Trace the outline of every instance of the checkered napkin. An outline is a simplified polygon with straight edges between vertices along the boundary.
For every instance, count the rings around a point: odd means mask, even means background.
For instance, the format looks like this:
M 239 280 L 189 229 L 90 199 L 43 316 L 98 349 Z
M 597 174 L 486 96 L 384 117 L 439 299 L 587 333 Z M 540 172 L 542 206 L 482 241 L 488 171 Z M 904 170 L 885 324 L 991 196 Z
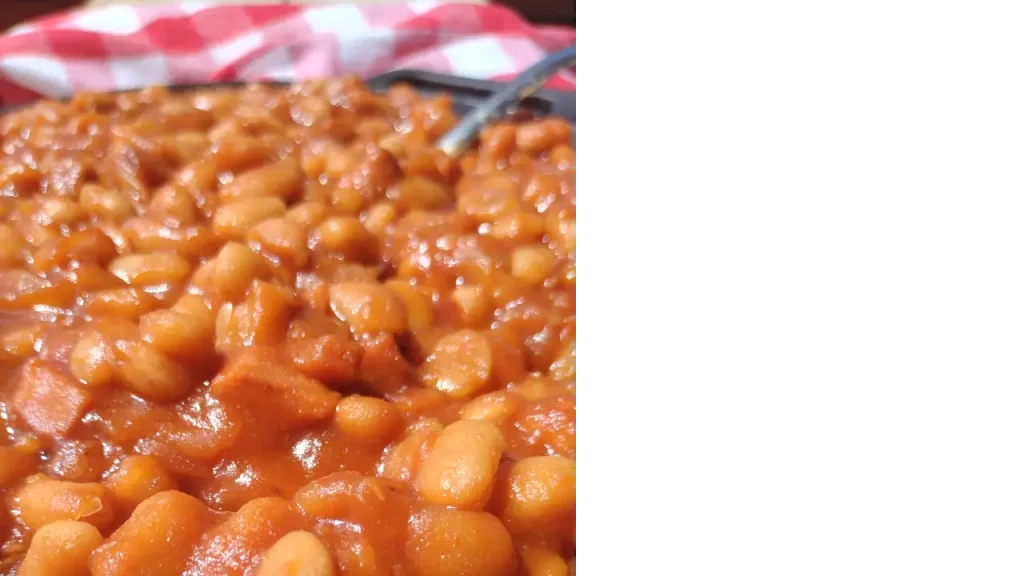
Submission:
M 16 27 L 0 38 L 0 104 L 7 105 L 43 97 L 62 97 L 78 91 L 110 91 L 146 86 L 231 81 L 299 80 L 353 73 L 368 77 L 395 69 L 420 69 L 482 79 L 507 79 L 548 53 L 575 43 L 574 29 L 531 25 L 505 7 L 471 4 L 450 4 L 429 0 L 395 4 L 283 5 L 219 5 L 209 2 L 188 2 L 176 5 L 127 6 L 119 5 L 56 14 Z M 552 79 L 549 87 L 575 90 L 575 74 L 565 72 Z

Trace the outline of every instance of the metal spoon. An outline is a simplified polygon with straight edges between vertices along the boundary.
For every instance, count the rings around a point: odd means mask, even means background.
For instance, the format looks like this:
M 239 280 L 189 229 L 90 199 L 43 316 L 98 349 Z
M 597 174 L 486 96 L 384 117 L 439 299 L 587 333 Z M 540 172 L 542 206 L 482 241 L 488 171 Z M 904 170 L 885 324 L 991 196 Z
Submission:
M 535 93 L 550 77 L 561 69 L 575 65 L 576 49 L 572 46 L 549 55 L 523 72 L 505 87 L 491 96 L 467 115 L 454 127 L 437 141 L 437 147 L 451 157 L 457 157 L 473 142 L 479 131 L 490 121 L 508 112 L 509 106 Z

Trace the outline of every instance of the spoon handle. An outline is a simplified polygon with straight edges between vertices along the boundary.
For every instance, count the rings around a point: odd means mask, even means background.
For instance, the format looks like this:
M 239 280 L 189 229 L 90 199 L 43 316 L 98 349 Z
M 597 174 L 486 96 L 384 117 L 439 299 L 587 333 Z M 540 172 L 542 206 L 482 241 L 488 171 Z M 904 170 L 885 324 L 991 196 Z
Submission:
M 490 121 L 507 112 L 508 106 L 531 95 L 541 88 L 550 77 L 562 68 L 575 66 L 576 48 L 572 46 L 549 55 L 520 74 L 509 84 L 491 96 L 467 115 L 454 127 L 439 139 L 436 146 L 450 157 L 457 157 L 472 143 L 480 129 Z

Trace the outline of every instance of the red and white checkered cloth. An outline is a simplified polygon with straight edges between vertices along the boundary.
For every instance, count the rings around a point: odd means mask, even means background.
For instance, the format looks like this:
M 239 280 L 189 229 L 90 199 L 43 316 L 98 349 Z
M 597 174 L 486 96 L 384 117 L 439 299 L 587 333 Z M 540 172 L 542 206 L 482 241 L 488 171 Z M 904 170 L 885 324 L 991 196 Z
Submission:
M 41 97 L 63 97 L 79 91 L 110 91 L 152 85 L 190 84 L 223 81 L 299 80 L 353 73 L 368 77 L 395 69 L 419 69 L 477 78 L 506 80 L 544 55 L 575 43 L 575 29 L 531 25 L 508 8 L 475 4 L 447 4 L 432 0 L 418 0 L 402 4 L 276 5 L 221 5 L 201 1 L 172 5 L 134 6 L 120 5 L 56 14 L 19 26 L 0 37 L 0 104 L 11 104 Z M 575 75 L 566 72 L 553 79 L 549 87 L 575 90 Z

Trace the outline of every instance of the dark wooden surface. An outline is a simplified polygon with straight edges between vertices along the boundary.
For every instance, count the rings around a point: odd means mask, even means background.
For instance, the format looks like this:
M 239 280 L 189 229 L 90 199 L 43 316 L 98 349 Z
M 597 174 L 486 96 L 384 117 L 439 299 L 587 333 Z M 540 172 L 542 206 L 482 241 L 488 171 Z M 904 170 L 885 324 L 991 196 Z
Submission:
M 530 21 L 541 24 L 557 24 L 575 27 L 575 12 L 576 4 L 575 0 L 503 0 L 498 3 L 511 7 L 517 11 Z
M 17 24 L 48 13 L 66 9 L 80 5 L 82 1 L 68 0 L 5 0 L 0 3 L 0 30 L 5 30 Z

